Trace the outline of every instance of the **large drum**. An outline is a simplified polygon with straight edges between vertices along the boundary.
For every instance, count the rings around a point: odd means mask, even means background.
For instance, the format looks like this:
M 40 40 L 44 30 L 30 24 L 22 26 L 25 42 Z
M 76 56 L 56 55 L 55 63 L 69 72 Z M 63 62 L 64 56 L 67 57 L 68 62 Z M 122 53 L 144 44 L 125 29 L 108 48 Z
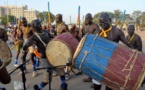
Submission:
M 0 58 L 3 62 L 5 65 L 5 66 L 9 65 L 12 59 L 12 54 L 9 48 L 6 44 L 5 42 L 0 39 Z
M 77 39 L 73 37 L 70 33 L 65 33 L 61 34 L 54 38 L 54 39 L 50 41 L 46 47 L 46 54 L 47 58 L 51 65 L 56 66 L 66 65 L 67 60 L 72 60 L 73 55 L 79 43 Z
M 95 79 L 100 82 L 115 90 L 138 90 L 144 78 L 145 72 L 145 54 L 129 48 L 120 44 L 112 42 L 106 39 L 102 38 L 101 37 L 89 34 L 89 35 L 84 36 L 78 46 L 73 58 L 74 62 L 73 60 L 74 65 L 77 69 L 81 71 L 85 74 L 94 79 Z

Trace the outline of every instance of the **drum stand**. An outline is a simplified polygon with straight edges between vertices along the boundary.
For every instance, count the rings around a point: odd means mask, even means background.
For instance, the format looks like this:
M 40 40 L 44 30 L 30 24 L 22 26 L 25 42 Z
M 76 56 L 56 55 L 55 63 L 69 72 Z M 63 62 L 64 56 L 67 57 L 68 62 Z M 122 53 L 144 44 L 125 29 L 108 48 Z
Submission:
M 51 90 L 51 84 L 52 76 L 52 72 L 51 72 L 54 68 L 59 67 L 64 67 L 66 65 L 61 65 L 63 66 L 56 66 L 48 67 L 40 68 L 36 68 L 36 70 L 47 69 L 47 71 L 49 74 L 49 84 L 48 82 L 49 86 L 49 90 Z
M 52 76 L 52 72 L 51 71 L 55 68 L 59 68 L 67 66 L 66 67 L 65 74 L 68 74 L 68 68 L 70 61 L 70 59 L 68 59 L 68 62 L 67 60 L 66 65 L 54 66 L 41 68 L 36 68 L 36 70 L 47 69 L 47 71 L 49 74 L 49 90 L 51 90 L 51 84 Z
M 17 67 L 11 72 L 8 74 L 11 74 L 18 69 L 20 69 L 22 72 L 22 78 L 23 86 L 24 90 L 26 90 L 26 84 L 25 86 L 26 79 L 24 71 L 24 69 L 23 65 L 27 63 L 29 60 L 26 60 L 25 62 Z

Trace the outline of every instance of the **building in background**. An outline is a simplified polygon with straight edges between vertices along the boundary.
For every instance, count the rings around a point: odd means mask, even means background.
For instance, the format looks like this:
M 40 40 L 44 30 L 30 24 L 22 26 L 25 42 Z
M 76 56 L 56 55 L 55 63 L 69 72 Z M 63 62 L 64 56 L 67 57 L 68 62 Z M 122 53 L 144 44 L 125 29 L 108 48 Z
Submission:
M 16 17 L 16 19 L 19 19 L 21 17 L 26 17 L 28 21 L 29 22 L 30 22 L 35 19 L 36 19 L 38 14 L 39 14 L 39 11 L 35 10 L 28 10 L 28 9 L 27 5 L 23 6 L 7 6 L 9 7 L 5 6 L 0 6 L 0 17 L 4 17 L 2 16 L 7 15 L 8 12 L 8 15 L 12 15 Z
M 39 14 L 39 11 L 35 10 L 24 10 L 24 15 L 27 19 L 29 23 L 30 22 L 35 19 L 36 19 L 38 14 Z
M 0 5 L 0 17 L 3 17 L 7 12 L 6 13 L 6 8 L 5 7 L 1 7 Z

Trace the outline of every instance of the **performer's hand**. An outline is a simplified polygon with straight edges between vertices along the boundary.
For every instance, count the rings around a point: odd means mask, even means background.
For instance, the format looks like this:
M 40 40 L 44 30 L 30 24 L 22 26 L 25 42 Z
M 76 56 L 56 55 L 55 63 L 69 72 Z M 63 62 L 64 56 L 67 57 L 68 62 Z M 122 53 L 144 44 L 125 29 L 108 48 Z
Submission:
M 42 54 L 41 56 L 41 52 L 40 54 L 37 48 L 36 50 L 35 48 L 34 53 L 38 58 L 41 58 Z
M 66 66 L 68 66 L 72 65 L 72 63 L 70 59 L 69 58 L 66 64 Z
M 16 45 L 18 44 L 22 41 L 19 40 L 13 43 Z

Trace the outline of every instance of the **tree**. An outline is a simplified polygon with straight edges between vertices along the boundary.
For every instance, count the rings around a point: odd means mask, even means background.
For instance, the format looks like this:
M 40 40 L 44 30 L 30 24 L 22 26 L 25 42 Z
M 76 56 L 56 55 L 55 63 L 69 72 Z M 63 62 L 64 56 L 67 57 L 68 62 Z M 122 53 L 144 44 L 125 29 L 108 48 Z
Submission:
M 6 25 L 10 22 L 15 22 L 16 17 L 12 15 L 8 15 L 8 20 L 10 21 L 7 21 L 7 15 L 3 15 L 5 16 L 1 17 L 2 20 L 1 21 L 2 25 Z
M 140 22 L 140 27 L 145 27 L 145 12 L 141 12 L 143 13 L 137 18 Z
M 125 17 L 124 22 L 127 24 L 129 24 L 132 19 L 133 21 L 133 19 L 130 14 L 125 14 Z
M 48 17 L 49 13 L 49 12 L 43 12 L 45 13 L 42 12 L 40 13 L 39 13 L 37 17 L 41 19 L 43 23 L 45 23 L 49 22 L 49 15 Z M 55 19 L 55 15 L 50 12 L 50 18 L 51 23 L 53 23 Z M 46 19 L 46 20 L 45 21 L 45 19 Z
M 101 13 L 100 11 L 99 13 L 95 14 L 93 18 L 93 22 L 98 23 L 99 23 L 99 17 Z
M 121 17 L 121 12 L 118 8 L 118 10 L 114 10 L 114 13 L 116 21 Z
M 95 14 L 93 18 L 93 22 L 98 23 L 99 23 L 99 17 L 101 13 L 105 13 L 104 12 L 100 12 L 96 14 Z M 109 17 L 113 20 L 115 18 L 114 13 L 110 12 L 105 12 L 109 14 Z
M 138 10 L 136 12 L 135 10 L 132 14 L 133 19 L 135 20 L 138 25 L 140 25 L 140 21 L 139 18 L 142 14 L 142 12 Z

